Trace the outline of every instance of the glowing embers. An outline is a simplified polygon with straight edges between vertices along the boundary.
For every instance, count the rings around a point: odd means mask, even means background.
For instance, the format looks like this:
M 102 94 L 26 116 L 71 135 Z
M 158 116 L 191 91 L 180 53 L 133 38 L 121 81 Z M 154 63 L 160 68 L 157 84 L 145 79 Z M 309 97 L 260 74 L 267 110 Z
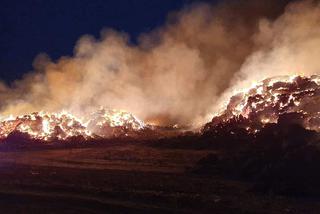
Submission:
M 97 135 L 101 137 L 105 137 L 116 136 L 114 137 L 123 136 L 127 136 L 131 134 L 144 128 L 145 127 L 144 123 L 128 112 L 119 110 L 111 110 L 102 108 L 96 112 L 90 115 L 90 120 L 88 120 L 88 129 L 95 133 Z
M 92 135 L 87 129 L 85 125 L 78 119 L 72 115 L 65 112 L 59 113 L 52 113 L 36 112 L 34 113 L 25 115 L 14 118 L 11 117 L 2 121 L 0 124 L 0 138 L 4 138 L 14 131 L 18 131 L 23 133 L 27 133 L 31 138 L 43 140 L 51 140 L 56 139 L 63 140 L 73 136 L 82 136 L 86 138 Z
M 122 135 L 127 136 L 129 132 L 132 132 L 143 128 L 144 124 L 131 114 L 123 111 L 99 109 L 100 110 L 90 115 L 90 118 L 81 120 L 71 114 L 66 112 L 58 113 L 50 113 L 38 112 L 16 117 L 11 117 L 4 119 L 0 122 L 0 139 L 4 139 L 11 133 L 16 131 L 28 134 L 32 138 L 47 141 L 51 141 L 56 139 L 61 140 L 65 140 L 72 137 L 81 136 L 86 139 L 98 137 L 114 137 Z
M 253 87 L 241 93 L 235 95 L 231 98 L 226 110 L 219 116 L 225 121 L 240 115 L 252 121 L 262 123 L 260 124 L 275 123 L 278 121 L 280 115 L 291 113 L 296 113 L 301 114 L 302 119 L 299 122 L 305 127 L 313 130 L 320 131 L 320 113 L 319 115 L 320 107 L 320 77 L 318 76 L 307 77 L 295 76 L 287 76 L 283 77 L 269 78 L 257 84 Z

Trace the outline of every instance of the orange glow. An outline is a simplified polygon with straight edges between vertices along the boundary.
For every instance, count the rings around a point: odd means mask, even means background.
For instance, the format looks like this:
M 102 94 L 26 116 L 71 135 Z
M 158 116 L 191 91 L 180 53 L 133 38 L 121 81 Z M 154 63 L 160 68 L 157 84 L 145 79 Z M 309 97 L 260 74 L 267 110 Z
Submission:
M 93 127 L 98 127 L 108 126 L 113 128 L 126 126 L 128 129 L 129 125 L 134 130 L 138 130 L 144 128 L 144 124 L 131 114 L 124 111 L 110 110 L 101 110 L 95 113 L 96 116 L 86 120 L 82 120 L 65 111 L 58 113 L 53 113 L 37 112 L 16 117 L 10 116 L 4 119 L 0 123 L 0 139 L 6 138 L 11 132 L 17 131 L 28 134 L 32 138 L 47 141 L 55 139 L 64 140 L 74 136 L 82 136 L 87 139 L 95 137 L 97 135 Z M 99 113 L 99 119 L 97 116 Z

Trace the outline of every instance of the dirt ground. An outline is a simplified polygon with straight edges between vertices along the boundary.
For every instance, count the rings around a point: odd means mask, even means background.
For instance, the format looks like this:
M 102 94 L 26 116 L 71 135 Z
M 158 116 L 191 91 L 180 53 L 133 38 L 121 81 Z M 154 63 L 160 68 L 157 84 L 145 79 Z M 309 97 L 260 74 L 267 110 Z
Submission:
M 166 148 L 154 147 L 149 144 L 130 142 L 79 148 L 70 148 L 5 151 L 0 151 L 0 201 L 1 213 L 238 213 L 320 213 L 320 199 L 310 198 L 289 198 L 273 195 L 259 195 L 250 190 L 251 184 L 225 178 L 221 176 L 204 176 L 191 173 L 189 169 L 200 159 L 209 154 L 217 151 L 204 149 L 199 150 L 179 148 Z

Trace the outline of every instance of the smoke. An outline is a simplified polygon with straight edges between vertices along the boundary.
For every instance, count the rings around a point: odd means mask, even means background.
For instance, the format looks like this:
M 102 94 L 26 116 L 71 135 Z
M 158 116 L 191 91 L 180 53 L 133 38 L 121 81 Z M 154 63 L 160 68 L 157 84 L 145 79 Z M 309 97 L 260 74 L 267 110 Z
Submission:
M 313 1 L 293 2 L 283 0 L 273 1 L 250 1 L 230 1 L 214 5 L 199 3 L 187 6 L 181 11 L 171 13 L 165 26 L 140 36 L 138 44 L 131 43 L 129 35 L 109 29 L 102 30 L 100 39 L 85 34 L 78 40 L 72 57 L 63 57 L 54 63 L 46 54 L 41 54 L 34 60 L 34 71 L 28 74 L 21 80 L 16 81 L 9 86 L 0 82 L 0 106 L 2 115 L 27 113 L 35 111 L 59 111 L 63 109 L 82 117 L 102 106 L 113 109 L 121 109 L 131 112 L 143 120 L 163 125 L 181 124 L 187 125 L 206 123 L 212 113 L 218 111 L 223 101 L 232 92 L 266 77 L 285 74 L 319 74 L 320 60 L 316 59 L 320 57 L 320 4 Z
M 284 75 L 301 75 L 308 76 L 320 74 L 320 61 L 318 60 L 320 56 L 320 5 L 318 1 L 301 1 L 287 6 L 284 14 L 274 21 L 262 18 L 259 22 L 259 31 L 252 36 L 257 50 L 250 54 L 242 65 L 240 70 L 235 75 L 232 81 L 234 86 L 227 90 L 232 93 L 237 90 L 243 88 L 248 87 L 254 83 L 269 77 Z

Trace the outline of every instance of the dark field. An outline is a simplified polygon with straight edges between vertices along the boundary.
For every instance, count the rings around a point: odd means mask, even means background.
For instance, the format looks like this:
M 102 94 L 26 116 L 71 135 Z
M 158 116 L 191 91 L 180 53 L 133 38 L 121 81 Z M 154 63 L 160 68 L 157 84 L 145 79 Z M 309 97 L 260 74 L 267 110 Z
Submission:
M 149 143 L 121 142 L 83 148 L 70 148 L 6 151 L 0 152 L 0 199 L 1 213 L 280 213 L 320 213 L 320 199 L 307 197 L 289 197 L 272 194 L 260 194 L 251 190 L 252 183 L 233 179 L 218 175 L 203 175 L 192 173 L 190 169 L 202 158 L 219 151 L 212 149 L 192 149 L 182 146 L 174 148 L 154 146 Z

